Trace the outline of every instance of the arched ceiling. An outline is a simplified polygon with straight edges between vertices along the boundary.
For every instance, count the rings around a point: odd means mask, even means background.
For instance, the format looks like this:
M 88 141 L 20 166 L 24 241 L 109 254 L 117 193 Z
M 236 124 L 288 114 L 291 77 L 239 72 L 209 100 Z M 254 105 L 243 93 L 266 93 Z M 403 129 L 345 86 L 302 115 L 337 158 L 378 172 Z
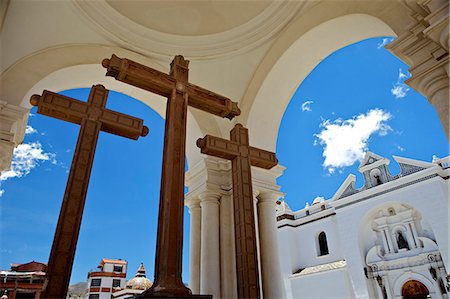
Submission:
M 144 55 L 162 58 L 172 57 L 181 53 L 187 58 L 203 60 L 232 55 L 250 51 L 260 46 L 276 37 L 300 10 L 310 5 L 308 1 L 213 1 L 209 0 L 195 1 L 128 1 L 98 0 L 94 1 L 72 0 L 72 4 L 85 19 L 93 25 L 95 30 L 115 43 Z
M 150 29 L 174 35 L 185 35 L 189 36 L 214 34 L 230 30 L 243 24 L 249 21 L 258 15 L 269 6 L 270 1 L 213 1 L 209 0 L 195 1 L 122 1 L 106 0 L 107 3 L 118 12 L 132 21 Z

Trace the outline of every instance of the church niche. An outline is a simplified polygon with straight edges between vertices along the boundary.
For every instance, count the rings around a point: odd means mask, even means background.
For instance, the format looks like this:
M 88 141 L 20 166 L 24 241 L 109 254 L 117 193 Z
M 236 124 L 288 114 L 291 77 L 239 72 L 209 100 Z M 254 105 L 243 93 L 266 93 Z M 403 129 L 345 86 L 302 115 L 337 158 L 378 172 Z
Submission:
M 440 286 L 440 281 L 446 278 L 446 273 L 440 252 L 431 229 L 423 220 L 419 212 L 415 209 L 399 203 L 392 203 L 381 206 L 371 214 L 369 229 L 374 238 L 365 240 L 369 242 L 374 242 L 372 247 L 367 247 L 365 273 L 370 282 L 377 297 L 386 298 L 388 294 L 400 293 L 407 294 L 414 292 L 424 294 L 429 291 L 417 286 L 432 285 Z M 417 275 L 417 280 L 401 283 L 404 276 L 425 272 L 430 272 L 426 277 Z M 446 294 L 445 288 L 436 286 L 436 290 L 429 290 L 434 293 Z M 399 286 L 403 288 L 395 290 L 394 286 Z

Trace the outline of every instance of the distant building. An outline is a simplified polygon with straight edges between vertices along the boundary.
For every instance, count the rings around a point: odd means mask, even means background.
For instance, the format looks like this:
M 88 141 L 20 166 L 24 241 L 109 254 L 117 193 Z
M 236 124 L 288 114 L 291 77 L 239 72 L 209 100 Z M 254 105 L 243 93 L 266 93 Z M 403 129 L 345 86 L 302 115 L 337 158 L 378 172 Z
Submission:
M 92 271 L 88 273 L 88 291 L 87 295 L 88 299 L 111 299 L 112 294 L 116 291 L 125 288 L 126 282 L 127 262 L 123 260 L 117 259 L 109 259 L 103 258 L 100 263 L 98 267 L 99 271 Z
M 40 299 L 45 276 L 47 269 L 47 264 L 34 261 L 23 264 L 11 264 L 11 270 L 0 270 L 0 295 L 6 295 L 8 299 L 16 299 L 23 298 Z
M 364 178 L 364 185 L 360 188 L 355 187 L 356 176 L 350 174 L 331 199 L 316 198 L 311 206 L 307 205 L 304 209 L 294 212 L 283 202 L 279 205 L 277 215 L 279 247 L 283 280 L 288 299 L 299 298 L 408 298 L 449 298 L 450 289 L 448 276 L 450 264 L 449 231 L 449 198 L 450 158 L 439 159 L 435 158 L 432 162 L 425 162 L 399 157 L 394 157 L 401 170 L 398 175 L 391 175 L 388 169 L 389 160 L 369 152 L 361 162 L 359 169 Z
M 142 262 L 134 278 L 130 279 L 127 283 L 125 289 L 119 290 L 114 292 L 111 298 L 118 299 L 122 299 L 129 298 L 136 295 L 143 293 L 144 291 L 148 289 L 152 286 L 152 282 L 146 277 L 146 271 L 143 263 Z

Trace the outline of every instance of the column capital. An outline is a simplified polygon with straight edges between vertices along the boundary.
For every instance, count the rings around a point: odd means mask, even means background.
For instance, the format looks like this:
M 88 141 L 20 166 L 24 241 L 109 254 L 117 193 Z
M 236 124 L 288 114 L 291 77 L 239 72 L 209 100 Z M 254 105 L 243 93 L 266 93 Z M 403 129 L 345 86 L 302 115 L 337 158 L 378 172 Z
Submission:
M 200 204 L 201 205 L 204 203 L 212 203 L 219 204 L 220 202 L 221 197 L 221 193 L 217 191 L 211 190 L 207 190 L 199 194 Z
M 272 204 L 276 204 L 276 203 L 280 198 L 284 196 L 284 193 L 283 193 L 279 191 L 261 191 L 258 197 L 260 205 L 261 204 L 265 203 Z
M 185 199 L 185 204 L 189 209 L 190 210 L 197 208 L 200 208 L 200 201 L 199 197 L 190 197 Z

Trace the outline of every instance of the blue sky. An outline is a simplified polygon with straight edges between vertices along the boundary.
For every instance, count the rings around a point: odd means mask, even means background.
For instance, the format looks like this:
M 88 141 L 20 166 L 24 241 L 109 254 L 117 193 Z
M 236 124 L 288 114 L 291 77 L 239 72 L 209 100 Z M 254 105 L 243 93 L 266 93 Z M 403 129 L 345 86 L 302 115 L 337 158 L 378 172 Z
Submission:
M 291 100 L 281 123 L 277 145 L 277 155 L 281 164 L 288 168 L 278 181 L 286 195 L 285 199 L 294 210 L 303 208 L 306 202 L 311 203 L 316 196 L 331 197 L 350 172 L 356 174 L 361 156 L 368 150 L 389 158 L 396 155 L 428 161 L 435 155 L 443 157 L 448 155 L 449 145 L 436 113 L 426 99 L 402 83 L 408 77 L 407 66 L 382 47 L 383 37 L 363 41 L 337 51 L 324 60 L 303 82 Z M 133 277 L 141 261 L 146 265 L 148 277 L 153 280 L 157 217 L 163 140 L 164 121 L 157 113 L 139 101 L 115 92 L 110 92 L 107 108 L 142 118 L 150 129 L 149 135 L 136 141 L 104 133 L 99 138 L 72 275 L 71 283 L 86 280 L 87 272 L 96 268 L 102 257 L 126 259 L 129 263 L 128 278 Z M 33 109 L 24 143 L 15 150 L 13 171 L 1 173 L 0 182 L 0 203 L 1 269 L 9 269 L 11 263 L 22 263 L 34 260 L 46 262 L 49 254 L 79 127 L 40 115 Z M 186 211 L 183 268 L 183 280 L 188 282 L 188 267 L 189 217 Z M 89 89 L 68 90 L 63 94 L 83 100 L 87 99 Z M 399 167 L 392 161 L 390 170 L 396 175 Z M 357 175 L 357 186 L 362 185 L 362 177 Z

